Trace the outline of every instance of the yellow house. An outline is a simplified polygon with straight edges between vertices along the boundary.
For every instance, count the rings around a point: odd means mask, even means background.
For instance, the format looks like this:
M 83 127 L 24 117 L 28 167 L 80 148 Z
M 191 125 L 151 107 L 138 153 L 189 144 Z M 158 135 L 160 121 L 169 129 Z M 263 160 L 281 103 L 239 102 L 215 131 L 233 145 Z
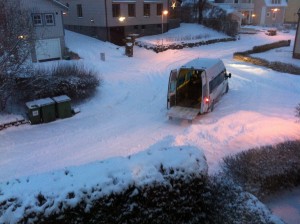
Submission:
M 297 23 L 298 21 L 298 19 L 297 12 L 300 7 L 300 0 L 287 0 L 288 5 L 286 9 L 285 16 L 285 20 L 284 18 L 285 23 Z

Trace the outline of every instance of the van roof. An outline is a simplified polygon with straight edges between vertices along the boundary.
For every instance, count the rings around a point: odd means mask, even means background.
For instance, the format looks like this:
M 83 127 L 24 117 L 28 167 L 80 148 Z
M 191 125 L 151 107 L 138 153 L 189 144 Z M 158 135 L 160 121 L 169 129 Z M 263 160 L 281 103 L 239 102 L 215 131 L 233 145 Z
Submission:
M 196 69 L 202 69 L 204 70 L 217 64 L 219 64 L 223 62 L 219 59 L 213 58 L 198 58 L 188 62 L 181 67 L 184 68 L 190 68 L 192 67 Z

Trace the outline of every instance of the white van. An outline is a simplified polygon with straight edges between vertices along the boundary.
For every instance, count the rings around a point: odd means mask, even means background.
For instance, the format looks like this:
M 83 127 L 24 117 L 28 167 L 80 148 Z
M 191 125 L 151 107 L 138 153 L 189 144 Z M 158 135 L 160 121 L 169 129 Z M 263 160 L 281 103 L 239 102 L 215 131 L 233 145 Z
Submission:
M 213 59 L 199 58 L 191 61 L 182 66 L 179 70 L 172 70 L 169 79 L 167 103 L 168 112 L 167 114 L 169 119 L 176 118 L 186 119 L 192 121 L 197 115 L 212 111 L 216 102 L 223 94 L 228 92 L 229 88 L 228 83 L 228 78 L 231 78 L 231 73 L 227 74 L 226 69 L 223 63 L 220 59 Z

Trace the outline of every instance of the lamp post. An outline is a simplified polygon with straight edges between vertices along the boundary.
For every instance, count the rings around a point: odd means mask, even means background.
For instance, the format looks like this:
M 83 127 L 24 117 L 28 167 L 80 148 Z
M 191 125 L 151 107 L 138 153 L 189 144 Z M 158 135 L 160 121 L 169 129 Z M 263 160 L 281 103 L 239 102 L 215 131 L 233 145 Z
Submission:
M 166 17 L 168 15 L 168 11 L 167 10 L 163 10 L 165 11 L 162 11 L 162 35 L 163 33 L 163 29 L 164 31 L 163 26 L 163 18 L 164 14 Z

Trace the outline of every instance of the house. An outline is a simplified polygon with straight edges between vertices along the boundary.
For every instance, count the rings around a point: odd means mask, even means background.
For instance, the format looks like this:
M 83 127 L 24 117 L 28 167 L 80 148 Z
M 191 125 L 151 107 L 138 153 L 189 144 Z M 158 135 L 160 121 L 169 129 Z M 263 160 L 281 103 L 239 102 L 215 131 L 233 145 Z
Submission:
M 300 1 L 298 0 L 287 0 L 287 6 L 285 16 L 285 20 L 284 18 L 285 23 L 294 24 L 298 23 L 298 18 L 297 14 L 298 10 L 300 7 Z
M 253 19 L 253 24 L 258 25 L 267 26 L 271 26 L 275 27 L 282 26 L 284 22 L 286 7 L 287 9 L 287 4 L 286 0 L 256 0 L 254 6 L 254 14 L 256 15 Z
M 69 11 L 64 17 L 65 28 L 73 31 L 92 36 L 104 41 L 109 41 L 119 45 L 124 45 L 123 39 L 130 34 L 139 34 L 140 36 L 147 35 L 158 34 L 168 30 L 167 21 L 168 21 L 168 17 L 167 13 L 162 13 L 166 10 L 168 10 L 168 0 L 88 0 L 61 0 L 61 2 L 69 7 Z
M 230 9 L 235 11 L 237 15 L 240 14 L 242 19 L 241 20 L 241 24 L 243 25 L 252 24 L 253 22 L 252 20 L 254 16 L 255 16 L 253 12 L 254 10 L 254 1 L 256 0 L 215 0 L 215 4 L 227 11 L 231 10 Z
M 300 59 L 300 7 L 297 12 L 298 21 L 297 22 L 297 26 L 295 38 L 293 52 L 293 58 Z
M 228 5 L 232 8 L 241 13 L 243 17 L 242 20 L 242 25 L 251 24 L 255 25 L 268 26 L 279 26 L 283 25 L 285 16 L 285 12 L 287 7 L 287 3 L 286 0 L 215 0 L 215 4 L 222 6 Z M 294 1 L 300 1 L 296 0 Z
M 62 59 L 65 47 L 64 33 L 63 22 L 63 12 L 67 11 L 68 7 L 64 5 L 60 2 L 56 0 L 21 0 L 21 6 L 26 9 L 31 13 L 31 17 L 35 32 L 36 41 L 32 51 L 32 61 L 35 62 L 40 61 L 44 61 L 56 59 Z

